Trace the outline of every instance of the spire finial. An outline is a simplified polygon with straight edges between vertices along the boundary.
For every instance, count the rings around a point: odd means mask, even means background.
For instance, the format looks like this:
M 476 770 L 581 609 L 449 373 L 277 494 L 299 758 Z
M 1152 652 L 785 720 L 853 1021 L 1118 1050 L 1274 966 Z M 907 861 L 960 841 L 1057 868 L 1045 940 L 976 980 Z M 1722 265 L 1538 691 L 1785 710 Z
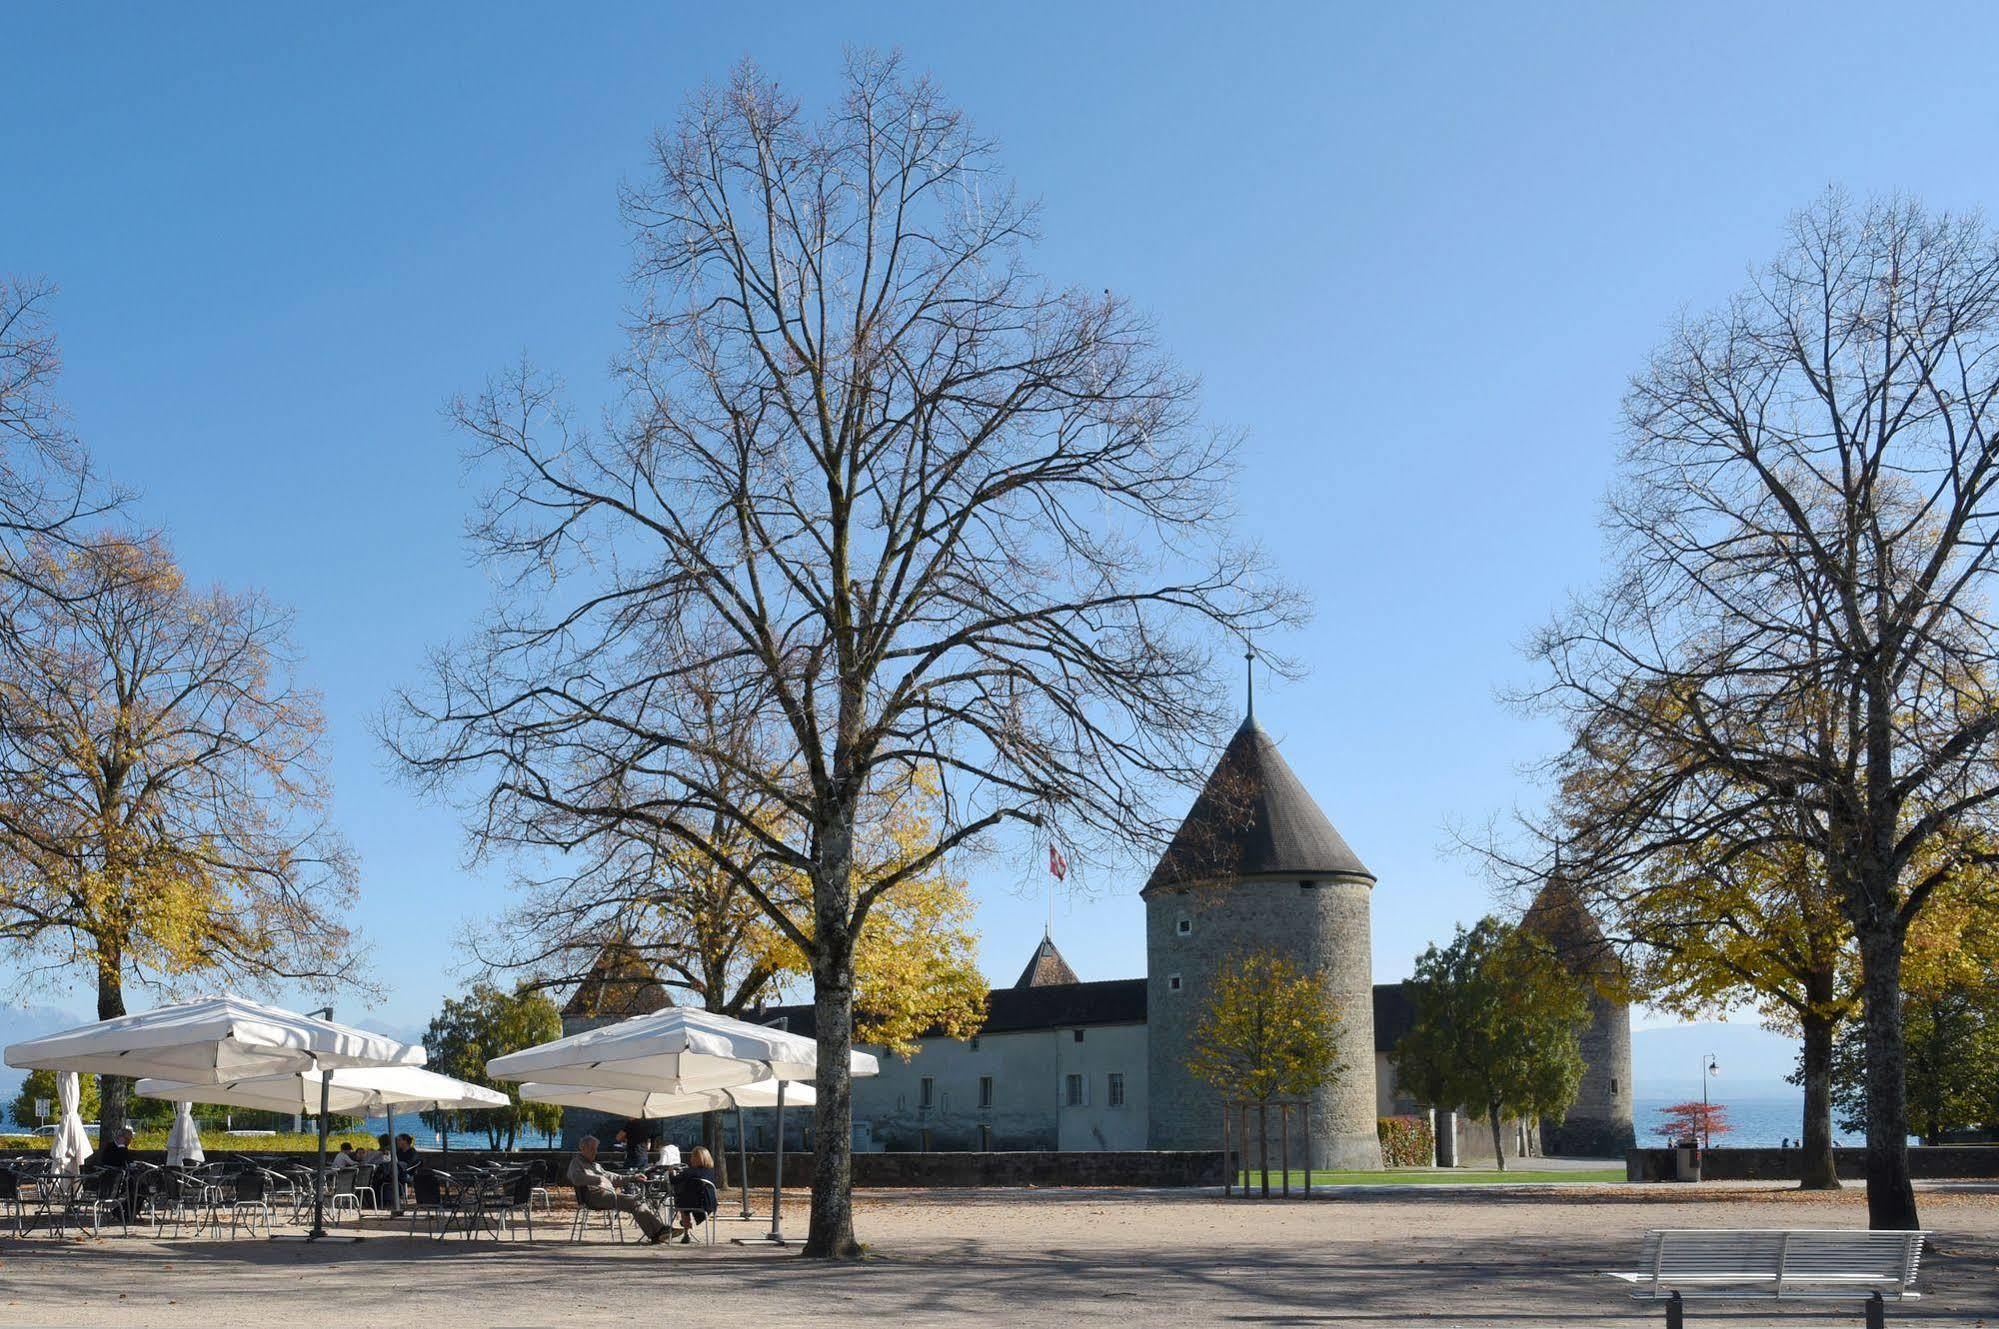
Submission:
M 1255 654 L 1253 646 L 1245 639 L 1246 683 L 1246 719 L 1253 722 L 1254 718 L 1254 666 Z

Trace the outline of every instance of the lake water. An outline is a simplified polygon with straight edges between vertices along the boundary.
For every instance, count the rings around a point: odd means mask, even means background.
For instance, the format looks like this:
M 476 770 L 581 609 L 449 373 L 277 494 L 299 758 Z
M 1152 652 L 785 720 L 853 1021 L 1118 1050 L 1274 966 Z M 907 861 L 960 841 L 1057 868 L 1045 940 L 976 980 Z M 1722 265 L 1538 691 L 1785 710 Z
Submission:
M 1802 1093 L 1792 1098 L 1731 1099 L 1716 1097 L 1731 1128 L 1726 1136 L 1715 1136 L 1714 1146 L 1777 1147 L 1787 1138 L 1795 1144 L 1802 1134 Z M 1686 1098 L 1641 1098 L 1634 1099 L 1634 1122 L 1640 1146 L 1657 1146 L 1666 1142 L 1657 1129 L 1662 1119 L 1661 1110 Z M 1835 1145 L 1859 1145 L 1865 1142 L 1859 1135 L 1840 1132 L 1835 1121 L 1834 1136 Z

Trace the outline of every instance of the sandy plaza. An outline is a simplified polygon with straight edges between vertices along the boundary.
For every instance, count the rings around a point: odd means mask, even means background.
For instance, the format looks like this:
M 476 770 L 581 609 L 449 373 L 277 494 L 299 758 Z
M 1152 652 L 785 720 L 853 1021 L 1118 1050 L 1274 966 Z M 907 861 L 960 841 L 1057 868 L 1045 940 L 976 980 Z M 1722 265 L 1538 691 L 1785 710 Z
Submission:
M 725 1222 L 716 1247 L 619 1245 L 598 1231 L 582 1249 L 563 1244 L 561 1222 L 535 1243 L 414 1239 L 374 1224 L 362 1245 L 312 1247 L 259 1240 L 178 1242 L 119 1237 L 0 1246 L 0 1326 L 205 1326 L 219 1324 L 336 1323 L 356 1329 L 417 1324 L 439 1328 L 600 1325 L 649 1319 L 692 1296 L 706 1325 L 776 1329 L 828 1324 L 1140 1325 L 1607 1326 L 1659 1323 L 1658 1309 L 1637 1307 L 1597 1271 L 1629 1265 L 1644 1229 L 1660 1226 L 1824 1226 L 1853 1224 L 1863 1200 L 1857 1187 L 1832 1196 L 1711 1183 L 1696 1199 L 1669 1187 L 1366 1188 L 1308 1202 L 1226 1202 L 1208 1193 L 1062 1190 L 862 1193 L 856 1220 L 869 1256 L 834 1266 L 725 1241 L 760 1226 Z M 1925 1267 L 1923 1299 L 1892 1308 L 1891 1324 L 1980 1326 L 1999 1323 L 1999 1187 L 1926 1187 L 1922 1204 L 1935 1236 Z M 1860 1316 L 1812 1306 L 1724 1305 L 1689 1316 L 1695 1324 L 1859 1323 Z

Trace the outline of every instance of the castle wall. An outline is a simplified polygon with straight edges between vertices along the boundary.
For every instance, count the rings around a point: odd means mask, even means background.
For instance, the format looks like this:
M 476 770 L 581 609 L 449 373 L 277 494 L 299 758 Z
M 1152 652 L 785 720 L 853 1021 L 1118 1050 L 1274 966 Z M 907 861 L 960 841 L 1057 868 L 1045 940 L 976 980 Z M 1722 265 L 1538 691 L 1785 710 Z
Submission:
M 1311 1104 L 1312 1167 L 1326 1169 L 1379 1169 L 1381 1163 L 1376 1124 L 1377 1090 L 1375 1070 L 1371 965 L 1370 881 L 1353 878 L 1318 879 L 1302 886 L 1298 877 L 1246 880 L 1231 886 L 1150 888 L 1146 894 L 1147 920 L 1150 1121 L 1147 1146 L 1156 1149 L 1219 1148 L 1223 1094 L 1194 1078 L 1185 1067 L 1191 1035 L 1211 994 L 1214 974 L 1234 956 L 1248 951 L 1275 950 L 1303 969 L 1326 976 L 1340 1015 L 1340 1041 L 1346 1073 L 1314 1095 Z
M 1056 1028 L 985 1035 L 968 1042 L 931 1037 L 907 1060 L 882 1051 L 880 1075 L 854 1080 L 856 1147 L 864 1150 L 901 1151 L 1131 1150 L 1145 1147 L 1147 1107 L 1146 1024 L 1122 1024 Z M 980 1080 L 990 1078 L 992 1105 L 981 1106 Z M 1068 1103 L 1072 1075 L 1080 1078 L 1078 1103 Z M 1116 1075 L 1123 1102 L 1112 1103 L 1111 1077 Z M 924 1101 L 923 1080 L 930 1079 L 929 1102 Z
M 1590 1020 L 1579 1040 L 1585 1067 L 1576 1100 L 1561 1123 L 1543 1123 L 1540 1143 L 1545 1154 L 1619 1159 L 1636 1146 L 1631 1091 L 1631 1033 L 1628 1007 L 1592 990 L 1590 1001 Z

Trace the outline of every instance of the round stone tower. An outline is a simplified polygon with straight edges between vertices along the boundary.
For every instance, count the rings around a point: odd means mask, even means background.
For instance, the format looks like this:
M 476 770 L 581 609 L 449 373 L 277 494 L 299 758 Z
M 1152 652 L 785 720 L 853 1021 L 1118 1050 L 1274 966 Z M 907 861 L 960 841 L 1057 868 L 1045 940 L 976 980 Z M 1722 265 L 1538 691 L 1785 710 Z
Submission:
M 1589 998 L 1589 1020 L 1579 1039 L 1584 1068 L 1576 1099 L 1561 1122 L 1541 1124 L 1542 1149 L 1545 1154 L 1621 1159 L 1635 1144 L 1631 1078 L 1631 1034 L 1626 975 L 1622 961 L 1558 865 L 1522 918 L 1521 928 L 1545 940 L 1568 971 L 1582 981 Z
M 1369 901 L 1375 879 L 1341 837 L 1251 715 L 1237 731 L 1141 893 L 1147 911 L 1149 1144 L 1156 1149 L 1215 1149 L 1221 1144 L 1223 1095 L 1187 1072 L 1188 1043 L 1222 966 L 1245 952 L 1274 951 L 1329 982 L 1340 1015 L 1339 1039 L 1344 1073 L 1310 1100 L 1310 1167 L 1322 1169 L 1379 1169 Z M 1293 1167 L 1303 1166 L 1303 1142 L 1295 1120 L 1291 1136 Z

